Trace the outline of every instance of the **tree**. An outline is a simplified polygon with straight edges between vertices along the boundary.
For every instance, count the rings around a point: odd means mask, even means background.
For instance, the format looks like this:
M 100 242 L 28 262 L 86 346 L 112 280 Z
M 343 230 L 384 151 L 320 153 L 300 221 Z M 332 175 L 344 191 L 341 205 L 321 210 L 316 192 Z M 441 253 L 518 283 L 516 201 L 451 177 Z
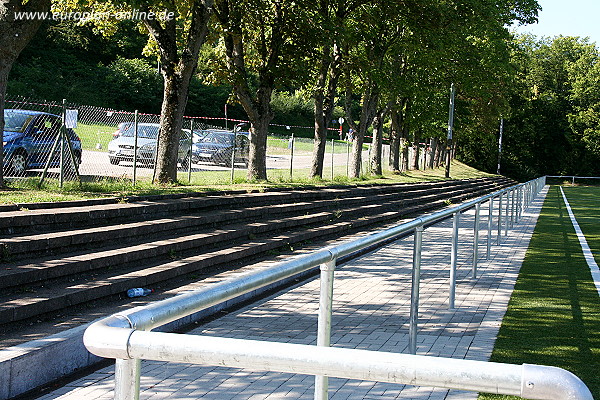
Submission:
M 144 23 L 150 34 L 157 44 L 160 54 L 160 67 L 164 80 L 164 92 L 161 110 L 160 127 L 157 150 L 157 162 L 155 172 L 155 177 L 159 183 L 168 183 L 175 182 L 177 178 L 177 165 L 179 141 L 179 134 L 182 128 L 183 118 L 188 98 L 190 82 L 197 67 L 199 51 L 207 36 L 209 19 L 212 12 L 213 0 L 194 0 L 191 5 L 186 2 L 160 2 L 160 7 L 165 6 L 178 18 L 170 18 L 161 23 L 158 19 L 145 18 Z M 140 7 L 140 12 L 149 12 L 154 9 L 147 5 Z M 182 35 L 181 25 L 187 28 Z
M 13 64 L 21 52 L 33 37 L 41 24 L 42 20 L 39 13 L 50 12 L 50 0 L 4 0 L 0 2 L 0 123 L 0 167 L 0 187 L 4 187 L 3 159 L 4 159 L 3 137 L 4 125 L 4 109 L 7 83 L 9 74 Z M 26 13 L 31 18 L 19 18 L 18 13 Z
M 343 48 L 346 59 L 344 77 L 345 95 L 344 108 L 349 125 L 354 131 L 351 139 L 353 144 L 350 165 L 350 177 L 358 178 L 361 173 L 362 152 L 365 134 L 375 118 L 384 81 L 389 78 L 383 67 L 385 58 L 388 52 L 397 41 L 402 37 L 403 28 L 398 22 L 398 16 L 402 7 L 398 4 L 384 1 L 372 1 L 360 7 L 352 21 L 349 28 L 352 32 L 351 38 Z M 360 116 L 355 120 L 352 103 L 357 98 L 357 87 L 360 94 Z
M 521 36 L 516 39 L 512 58 L 518 72 L 510 99 L 511 115 L 506 119 L 503 152 L 503 173 L 518 179 L 526 179 L 541 175 L 578 175 L 596 175 L 600 173 L 600 155 L 599 151 L 600 111 L 598 104 L 598 84 L 600 80 L 599 53 L 596 45 L 577 37 L 557 37 L 538 40 L 530 36 Z
M 100 10 L 114 15 L 131 13 L 135 10 L 141 19 L 141 23 L 149 35 L 149 48 L 157 51 L 160 62 L 160 70 L 163 77 L 163 94 L 157 150 L 157 159 L 154 178 L 158 183 L 165 184 L 174 183 L 177 179 L 177 155 L 184 114 L 188 99 L 190 83 L 197 67 L 199 51 L 207 36 L 209 22 L 212 12 L 213 0 L 193 0 L 189 1 L 169 0 L 159 0 L 140 3 L 136 0 L 124 2 L 99 1 L 93 0 L 74 2 L 70 0 L 55 0 L 59 10 L 71 10 L 86 7 L 88 11 L 94 12 Z M 81 22 L 94 24 L 97 30 L 107 36 L 113 35 L 119 26 L 117 19 L 101 18 Z
M 270 104 L 273 92 L 277 86 L 290 86 L 300 83 L 308 70 L 306 63 L 310 56 L 313 48 L 310 39 L 312 6 L 301 1 L 251 0 L 237 1 L 231 0 L 217 0 L 215 4 L 215 14 L 219 23 L 220 37 L 224 48 L 226 67 L 223 71 L 226 81 L 231 84 L 235 96 L 246 112 L 250 121 L 250 149 L 248 171 L 248 179 L 267 180 L 266 162 L 266 149 L 268 126 L 274 115 Z
M 314 106 L 314 146 L 310 174 L 311 178 L 322 177 L 325 151 L 327 140 L 328 125 L 332 120 L 335 104 L 338 83 L 341 76 L 343 60 L 341 49 L 347 39 L 347 25 L 351 16 L 362 4 L 368 2 L 364 0 L 349 1 L 345 0 L 322 0 L 319 4 L 318 11 L 320 31 L 318 53 L 314 61 L 316 65 L 313 90 Z

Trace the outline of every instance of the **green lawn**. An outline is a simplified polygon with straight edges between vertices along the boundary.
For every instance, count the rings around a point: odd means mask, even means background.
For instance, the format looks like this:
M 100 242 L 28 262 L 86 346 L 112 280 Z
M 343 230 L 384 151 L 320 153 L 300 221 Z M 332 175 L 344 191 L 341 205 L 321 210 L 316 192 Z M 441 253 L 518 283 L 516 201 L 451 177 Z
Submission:
M 595 398 L 600 397 L 600 298 L 591 279 L 591 275 L 562 199 L 559 186 L 553 186 L 549 191 L 512 295 L 507 312 L 502 323 L 491 361 L 518 364 L 526 363 L 556 366 L 569 370 L 581 378 L 591 390 Z M 595 206 L 600 198 L 600 188 L 586 188 L 575 187 L 564 190 L 592 250 L 600 249 L 600 226 L 597 222 L 600 217 L 600 211 Z M 512 399 L 517 397 L 486 395 L 481 395 L 479 399 Z
M 410 171 L 400 174 L 395 174 L 385 171 L 383 176 L 364 176 L 359 179 L 347 179 L 345 166 L 336 166 L 333 181 L 331 177 L 331 167 L 326 165 L 322 179 L 312 179 L 308 177 L 309 169 L 294 169 L 292 181 L 289 175 L 289 169 L 273 170 L 268 171 L 269 182 L 253 182 L 246 179 L 247 169 L 236 169 L 233 185 L 230 170 L 193 172 L 191 183 L 188 182 L 188 175 L 185 171 L 178 173 L 178 184 L 168 186 L 152 185 L 147 178 L 140 178 L 134 187 L 130 179 L 109 178 L 81 184 L 74 182 L 66 182 L 64 188 L 59 188 L 56 179 L 47 178 L 42 189 L 38 189 L 39 178 L 30 178 L 10 182 L 8 189 L 0 190 L 0 204 L 28 203 L 33 202 L 50 202 L 110 196 L 124 197 L 133 195 L 159 194 L 227 190 L 263 190 L 270 187 L 303 187 L 310 186 L 323 187 L 342 184 L 351 185 L 374 184 L 388 184 L 444 180 L 444 168 L 421 171 Z M 451 176 L 455 179 L 465 179 L 494 176 L 493 175 L 479 171 L 455 160 L 451 164 Z
M 102 150 L 106 151 L 108 143 L 113 139 L 112 133 L 116 131 L 117 127 L 116 125 L 88 124 L 79 122 L 75 130 L 81 140 L 83 149 L 90 150 L 95 150 L 98 143 L 101 145 Z

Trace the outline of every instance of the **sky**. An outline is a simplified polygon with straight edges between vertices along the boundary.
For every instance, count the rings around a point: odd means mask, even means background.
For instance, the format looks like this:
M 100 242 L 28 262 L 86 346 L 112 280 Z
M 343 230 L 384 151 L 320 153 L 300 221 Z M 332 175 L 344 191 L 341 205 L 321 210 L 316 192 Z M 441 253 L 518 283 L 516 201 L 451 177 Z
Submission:
M 538 0 L 542 10 L 539 15 L 537 24 L 527 25 L 515 28 L 518 33 L 531 33 L 539 37 L 544 36 L 554 37 L 559 35 L 589 37 L 591 42 L 595 42 L 600 46 L 600 0 Z

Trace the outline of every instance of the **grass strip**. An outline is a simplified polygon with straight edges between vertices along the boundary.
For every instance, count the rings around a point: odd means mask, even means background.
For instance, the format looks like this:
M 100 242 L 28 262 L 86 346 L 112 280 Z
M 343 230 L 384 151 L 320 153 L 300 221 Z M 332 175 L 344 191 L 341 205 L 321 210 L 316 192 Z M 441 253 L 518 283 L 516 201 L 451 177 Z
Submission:
M 549 191 L 531 241 L 497 338 L 491 361 L 516 364 L 528 363 L 560 367 L 570 371 L 582 379 L 596 398 L 600 397 L 600 299 L 591 279 L 591 275 L 562 199 L 559 187 L 553 186 Z M 518 397 L 481 394 L 479 399 L 515 399 Z M 583 228 L 592 248 L 598 248 L 598 236 L 588 238 L 589 227 Z M 578 204 L 578 191 L 570 190 L 567 194 L 569 201 Z M 590 209 L 598 220 L 600 211 Z M 578 207 L 574 214 L 579 219 Z M 600 190 L 596 188 L 596 196 L 600 195 Z M 595 226 L 596 233 L 600 228 Z
M 187 182 L 188 173 L 183 172 L 179 173 L 179 183 L 172 185 L 153 185 L 148 178 L 140 178 L 135 186 L 126 178 L 106 178 L 81 183 L 70 181 L 60 188 L 56 179 L 46 179 L 42 188 L 38 188 L 39 178 L 33 177 L 9 182 L 9 188 L 0 190 L 0 204 L 16 204 L 38 202 L 51 202 L 102 197 L 125 197 L 134 195 L 138 196 L 177 193 L 227 191 L 225 190 L 265 190 L 269 188 L 282 188 L 325 187 L 335 185 L 357 186 L 362 185 L 424 182 L 446 180 L 444 167 L 424 170 L 411 170 L 397 175 L 387 171 L 381 176 L 364 175 L 357 179 L 350 179 L 345 176 L 346 167 L 336 169 L 334 179 L 331 179 L 331 169 L 324 171 L 323 179 L 308 178 L 308 170 L 294 170 L 293 180 L 289 176 L 289 170 L 268 170 L 269 181 L 251 181 L 246 178 L 247 170 L 237 169 L 233 184 L 231 184 L 231 171 L 205 171 L 192 173 L 192 183 Z M 472 168 L 454 159 L 451 165 L 452 179 L 468 179 L 494 176 Z

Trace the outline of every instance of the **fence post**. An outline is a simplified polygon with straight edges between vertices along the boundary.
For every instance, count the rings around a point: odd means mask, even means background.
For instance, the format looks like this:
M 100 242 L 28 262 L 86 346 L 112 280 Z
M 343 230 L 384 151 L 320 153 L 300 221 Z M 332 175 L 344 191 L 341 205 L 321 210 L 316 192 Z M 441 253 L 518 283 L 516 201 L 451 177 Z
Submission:
M 60 142 L 59 170 L 59 185 L 62 189 L 64 182 L 64 163 L 65 139 L 66 135 L 64 134 L 65 130 L 66 116 L 66 99 L 63 99 L 62 104 L 62 125 L 59 130 Z
M 190 146 L 188 162 L 188 183 L 191 184 L 192 159 L 193 145 L 194 122 L 193 118 L 190 118 L 190 140 L 189 144 Z
M 458 244 L 459 224 L 460 212 L 458 211 L 454 213 L 453 219 L 452 238 L 451 260 L 450 271 L 449 303 L 449 309 L 455 309 L 455 296 L 456 274 L 457 259 L 458 249 Z
M 486 258 L 487 259 L 489 260 L 491 251 L 491 238 L 492 234 L 491 232 L 492 228 L 493 216 L 493 197 L 490 197 L 488 211 L 487 232 Z
M 115 359 L 115 385 L 114 400 L 139 400 L 140 380 L 141 360 L 137 359 Z
M 472 276 L 474 280 L 477 276 L 478 251 L 479 234 L 480 220 L 479 222 L 480 215 L 480 211 L 481 203 L 478 202 L 476 205 L 475 217 L 474 226 L 474 232 L 473 253 Z
M 293 167 L 294 147 L 294 135 L 292 131 L 290 141 L 290 181 L 294 180 L 293 179 Z
M 318 319 L 317 346 L 330 347 L 333 293 L 334 273 L 336 265 L 336 258 L 320 266 L 320 295 Z M 328 399 L 328 377 L 321 375 L 315 375 L 315 392 L 314 396 L 315 400 L 324 400 Z
M 420 273 L 421 264 L 422 236 L 424 229 L 423 225 L 420 225 L 415 228 L 414 233 L 413 260 L 411 291 L 411 304 L 409 320 L 409 352 L 412 354 L 416 354 L 417 348 L 417 337 L 418 321 L 419 299 Z
M 235 166 L 236 144 L 237 146 L 237 132 L 235 128 L 234 127 L 233 142 L 231 160 L 231 184 L 235 183 L 234 182 Z
M 137 164 L 138 144 L 138 110 L 135 110 L 134 115 L 134 136 L 133 169 L 133 184 L 135 187 L 136 183 Z M 155 150 L 157 153 L 158 151 L 158 143 Z
M 350 146 L 350 142 L 346 141 L 347 154 L 346 165 L 347 173 L 347 177 L 349 177 L 349 164 Z
M 331 162 L 332 172 L 331 176 L 332 182 L 334 179 L 334 155 L 335 139 L 332 139 L 332 143 L 331 141 L 332 147 L 332 151 Z

